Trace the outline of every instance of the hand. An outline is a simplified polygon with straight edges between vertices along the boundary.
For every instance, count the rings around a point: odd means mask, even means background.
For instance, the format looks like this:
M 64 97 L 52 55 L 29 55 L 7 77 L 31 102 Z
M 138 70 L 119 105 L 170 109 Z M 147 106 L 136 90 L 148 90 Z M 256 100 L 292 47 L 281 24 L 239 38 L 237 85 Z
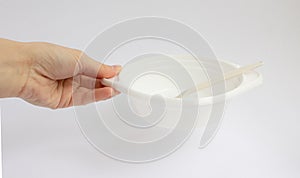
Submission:
M 119 93 L 112 88 L 103 86 L 100 81 L 103 78 L 110 78 L 116 76 L 121 69 L 121 66 L 110 66 L 99 63 L 78 50 L 47 43 L 34 42 L 32 43 L 23 43 L 0 39 L 0 67 L 1 71 L 0 82 L 0 97 L 19 97 L 35 105 L 52 108 L 54 109 L 67 107 L 75 105 L 84 105 L 96 101 L 105 100 Z

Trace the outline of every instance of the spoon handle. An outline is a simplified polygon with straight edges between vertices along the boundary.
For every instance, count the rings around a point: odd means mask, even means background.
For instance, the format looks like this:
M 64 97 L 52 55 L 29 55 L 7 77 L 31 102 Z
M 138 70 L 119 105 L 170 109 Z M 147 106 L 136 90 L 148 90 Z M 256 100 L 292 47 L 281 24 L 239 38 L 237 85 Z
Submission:
M 197 86 L 186 90 L 182 92 L 177 96 L 175 97 L 178 98 L 183 97 L 191 94 L 192 93 L 199 91 L 203 89 L 208 88 L 217 83 L 228 80 L 243 74 L 244 73 L 255 69 L 263 65 L 263 62 L 261 61 L 259 62 L 241 67 L 233 70 L 226 73 L 225 72 L 224 78 L 213 80 L 208 81 L 203 83 L 198 84 Z

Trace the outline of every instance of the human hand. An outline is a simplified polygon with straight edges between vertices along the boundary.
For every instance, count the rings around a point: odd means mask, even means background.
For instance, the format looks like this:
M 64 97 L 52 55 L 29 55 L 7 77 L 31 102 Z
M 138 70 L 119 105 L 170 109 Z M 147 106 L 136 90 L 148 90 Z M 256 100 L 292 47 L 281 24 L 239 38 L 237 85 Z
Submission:
M 19 97 L 32 104 L 55 109 L 69 107 L 75 105 L 84 105 L 96 101 L 105 100 L 119 93 L 112 88 L 103 86 L 100 81 L 103 78 L 110 78 L 116 76 L 121 69 L 121 66 L 110 66 L 102 64 L 92 59 L 85 54 L 78 50 L 64 47 L 48 43 L 35 42 L 31 43 L 23 43 L 0 39 L 0 63 L 1 73 L 0 80 L 0 97 Z M 6 86 L 1 86 L 5 83 Z

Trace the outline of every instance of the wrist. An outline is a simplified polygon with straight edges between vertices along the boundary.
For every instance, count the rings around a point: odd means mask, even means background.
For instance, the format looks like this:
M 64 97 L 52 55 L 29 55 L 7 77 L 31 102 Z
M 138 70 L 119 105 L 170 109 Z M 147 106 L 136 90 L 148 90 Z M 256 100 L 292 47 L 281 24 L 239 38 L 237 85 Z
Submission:
M 0 97 L 19 97 L 26 84 L 29 74 L 31 63 L 30 55 L 26 49 L 27 43 L 16 42 L 8 40 L 0 39 L 0 55 L 1 53 L 0 60 Z

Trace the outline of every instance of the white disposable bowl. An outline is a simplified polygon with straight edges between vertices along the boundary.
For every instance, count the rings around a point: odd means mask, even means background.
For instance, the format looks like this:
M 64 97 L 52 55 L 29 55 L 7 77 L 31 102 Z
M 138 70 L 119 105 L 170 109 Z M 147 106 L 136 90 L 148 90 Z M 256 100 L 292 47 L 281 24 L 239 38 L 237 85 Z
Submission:
M 204 60 L 195 60 L 194 58 L 176 57 L 172 59 L 159 56 L 157 57 L 145 58 L 129 62 L 124 67 L 117 77 L 110 79 L 103 79 L 102 83 L 107 86 L 111 86 L 123 93 L 114 101 L 119 110 L 120 117 L 128 124 L 134 127 L 143 127 L 151 129 L 157 128 L 168 129 L 176 128 L 180 130 L 189 128 L 189 119 L 197 117 L 194 127 L 201 136 L 207 132 L 213 132 L 206 134 L 205 142 L 209 142 L 217 128 L 221 120 L 215 119 L 210 122 L 211 114 L 215 105 L 223 106 L 225 101 L 233 97 L 243 93 L 261 84 L 262 82 L 262 77 L 258 72 L 252 71 L 220 84 L 216 87 L 218 91 L 214 93 L 211 88 L 205 89 L 184 98 L 175 98 L 181 91 L 208 80 L 207 72 L 212 75 L 220 73 L 220 69 L 225 73 L 239 67 L 239 65 L 226 61 Z M 132 115 L 127 113 L 130 109 L 134 115 L 141 119 L 141 122 L 136 119 L 130 120 Z M 136 141 L 148 140 L 147 136 L 140 136 Z M 156 95 L 162 96 L 155 99 Z M 126 132 L 122 135 L 126 138 Z M 224 111 L 219 109 L 217 112 Z M 125 107 L 126 104 L 131 107 Z M 162 111 L 160 107 L 163 107 L 163 113 Z M 224 91 L 221 89 L 225 86 Z M 188 111 L 183 112 L 183 109 Z M 155 115 L 160 112 L 160 115 Z M 166 133 L 168 131 L 161 131 Z M 184 122 L 188 123 L 185 125 Z

